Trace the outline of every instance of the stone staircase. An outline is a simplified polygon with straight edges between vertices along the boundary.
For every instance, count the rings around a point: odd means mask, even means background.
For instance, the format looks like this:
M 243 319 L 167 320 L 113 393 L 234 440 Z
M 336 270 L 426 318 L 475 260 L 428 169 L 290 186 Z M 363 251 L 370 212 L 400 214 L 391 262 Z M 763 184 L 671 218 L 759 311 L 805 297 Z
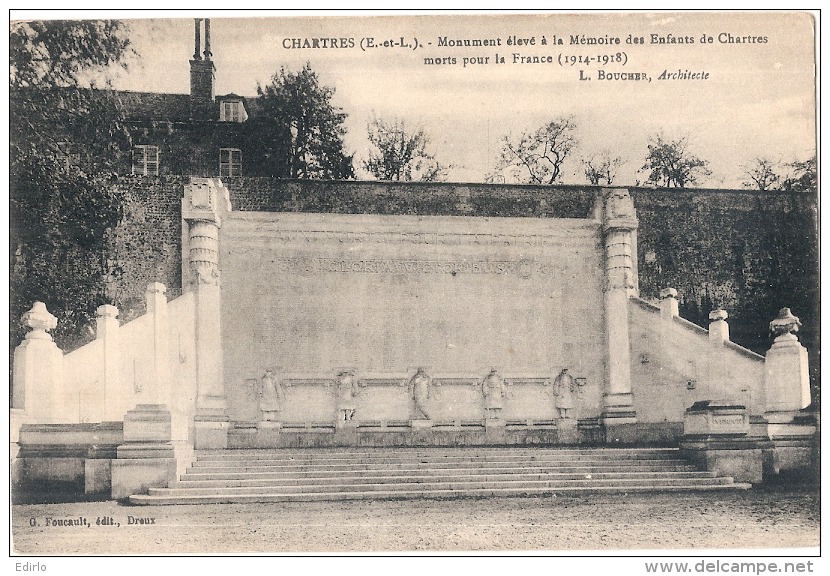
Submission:
M 150 488 L 148 495 L 132 495 L 129 502 L 136 505 L 277 502 L 367 499 L 401 499 L 511 496 L 668 491 L 747 489 L 749 484 L 736 483 L 730 478 L 699 470 L 680 458 L 676 449 L 633 449 L 613 448 L 572 449 L 514 447 L 510 448 L 360 448 L 197 451 L 195 463 L 169 488 Z

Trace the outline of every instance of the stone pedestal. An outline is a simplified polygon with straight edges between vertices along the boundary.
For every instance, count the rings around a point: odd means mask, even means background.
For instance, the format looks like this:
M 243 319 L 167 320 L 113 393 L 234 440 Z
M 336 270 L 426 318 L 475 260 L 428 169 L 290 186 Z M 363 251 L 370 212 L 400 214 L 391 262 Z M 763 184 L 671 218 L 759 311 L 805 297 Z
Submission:
M 769 446 L 764 453 L 764 474 L 770 476 L 777 475 L 783 472 L 791 472 L 795 471 L 810 474 L 810 469 L 816 466 L 814 448 L 817 435 L 816 414 L 804 411 L 794 413 L 787 413 L 783 412 L 767 413 L 756 426 L 769 441 Z
M 197 414 L 194 418 L 194 449 L 226 449 L 228 445 L 229 418 L 226 416 L 210 414 L 202 415 Z
M 147 494 L 149 487 L 166 487 L 176 480 L 177 463 L 172 442 L 171 415 L 165 404 L 143 404 L 128 412 L 124 419 L 124 444 L 117 446 L 117 458 L 112 461 L 111 496 L 115 499 L 122 499 L 134 494 Z
M 698 401 L 684 414 L 684 434 L 680 444 L 681 454 L 703 469 L 710 471 L 722 476 L 731 476 L 736 482 L 760 483 L 763 478 L 763 449 L 767 446 L 763 439 L 748 436 L 750 428 L 749 417 L 746 406 L 738 401 Z
M 140 404 L 125 414 L 123 432 L 125 445 L 132 443 L 170 443 L 172 434 L 171 421 L 171 415 L 165 404 Z
M 413 431 L 428 429 L 433 426 L 432 420 L 420 419 L 410 420 L 410 426 Z
M 267 430 L 271 432 L 279 432 L 282 427 L 281 422 L 275 421 L 260 421 L 256 423 L 257 430 Z
M 557 433 L 558 441 L 563 444 L 578 444 L 579 442 L 578 420 L 574 418 L 565 418 L 557 421 Z
M 357 431 L 357 421 L 337 421 L 335 428 L 335 443 L 339 446 L 352 446 L 357 445 L 358 434 Z
M 633 393 L 604 394 L 604 407 L 602 415 L 602 421 L 605 432 L 606 442 L 611 445 L 628 444 L 637 442 L 636 414 L 633 404 Z
M 500 429 L 504 429 L 506 422 L 503 418 L 486 418 L 485 421 L 485 428 Z
M 507 437 L 505 432 L 506 422 L 504 419 L 498 418 L 488 418 L 484 420 L 485 428 L 485 439 L 488 444 L 502 444 L 506 443 L 506 439 Z
M 778 337 L 766 355 L 765 360 L 765 378 L 766 412 L 789 412 L 801 410 L 810 404 L 810 394 L 807 350 L 800 344 L 793 334 Z
M 335 428 L 339 430 L 348 430 L 355 429 L 356 431 L 357 425 L 357 421 L 352 420 L 347 421 L 340 420 L 335 422 Z

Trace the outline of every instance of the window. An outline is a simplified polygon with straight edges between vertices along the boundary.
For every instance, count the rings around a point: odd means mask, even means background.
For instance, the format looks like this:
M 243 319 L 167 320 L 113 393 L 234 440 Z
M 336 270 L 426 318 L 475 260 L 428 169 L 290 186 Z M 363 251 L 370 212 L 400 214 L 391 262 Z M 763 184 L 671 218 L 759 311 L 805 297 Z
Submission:
M 148 145 L 138 145 L 133 148 L 132 174 L 137 175 L 142 175 L 147 176 L 159 174 L 159 153 L 158 146 Z
M 220 121 L 227 122 L 244 122 L 248 119 L 242 102 L 237 100 L 226 100 L 221 102 L 220 115 Z
M 220 151 L 220 156 L 219 173 L 220 177 L 241 176 L 241 150 L 233 148 L 222 148 Z

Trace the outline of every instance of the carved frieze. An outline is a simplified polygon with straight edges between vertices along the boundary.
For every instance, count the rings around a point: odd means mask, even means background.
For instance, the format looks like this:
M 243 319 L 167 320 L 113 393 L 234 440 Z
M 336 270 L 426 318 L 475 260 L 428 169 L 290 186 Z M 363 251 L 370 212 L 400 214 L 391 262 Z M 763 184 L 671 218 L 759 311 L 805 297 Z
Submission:
M 270 263 L 278 273 L 289 274 L 353 273 L 372 274 L 392 274 L 396 275 L 409 274 L 451 275 L 509 275 L 524 279 L 536 276 L 548 277 L 554 274 L 554 269 L 551 263 L 529 259 L 492 261 L 488 260 L 421 260 L 388 258 L 384 259 L 302 258 L 279 258 L 272 258 Z

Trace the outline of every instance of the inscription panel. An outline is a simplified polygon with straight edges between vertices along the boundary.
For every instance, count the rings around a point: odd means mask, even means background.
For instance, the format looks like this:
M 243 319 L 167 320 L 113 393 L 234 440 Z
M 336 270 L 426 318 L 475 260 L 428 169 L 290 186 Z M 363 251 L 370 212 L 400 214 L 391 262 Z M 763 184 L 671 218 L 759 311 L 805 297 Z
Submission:
M 411 416 L 411 401 L 407 393 L 407 387 L 387 386 L 371 386 L 369 387 L 362 387 L 357 400 L 357 409 L 355 417 L 359 422 L 372 421 L 408 421 Z

